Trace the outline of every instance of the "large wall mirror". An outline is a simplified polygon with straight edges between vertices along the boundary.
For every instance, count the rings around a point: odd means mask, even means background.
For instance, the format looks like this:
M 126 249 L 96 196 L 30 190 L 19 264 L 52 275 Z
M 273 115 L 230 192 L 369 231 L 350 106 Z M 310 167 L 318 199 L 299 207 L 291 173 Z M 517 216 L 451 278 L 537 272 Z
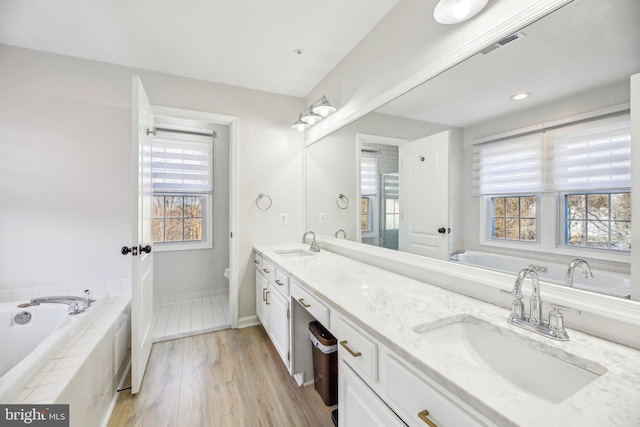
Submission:
M 529 267 L 538 272 L 542 280 L 607 295 L 640 300 L 640 295 L 631 295 L 630 264 L 631 237 L 630 186 L 629 131 L 630 76 L 640 73 L 640 2 L 633 0 L 606 2 L 598 0 L 575 0 L 385 105 L 306 147 L 307 196 L 306 227 L 318 234 L 406 252 L 510 272 Z M 587 134 L 586 145 L 610 144 L 603 151 L 578 153 L 567 170 L 611 168 L 604 181 L 622 177 L 622 183 L 608 185 L 590 182 L 554 187 L 550 180 L 565 178 L 548 178 L 552 148 Z M 479 170 L 494 146 L 502 156 L 502 167 L 517 169 L 525 176 L 532 162 L 538 162 L 540 187 L 507 186 L 486 190 L 479 182 L 485 179 L 486 169 Z M 525 154 L 518 146 L 537 152 L 535 160 L 518 160 Z M 591 158 L 608 154 L 608 161 L 595 164 Z M 518 181 L 506 175 L 507 184 Z M 512 99 L 522 93 L 528 95 L 522 99 Z

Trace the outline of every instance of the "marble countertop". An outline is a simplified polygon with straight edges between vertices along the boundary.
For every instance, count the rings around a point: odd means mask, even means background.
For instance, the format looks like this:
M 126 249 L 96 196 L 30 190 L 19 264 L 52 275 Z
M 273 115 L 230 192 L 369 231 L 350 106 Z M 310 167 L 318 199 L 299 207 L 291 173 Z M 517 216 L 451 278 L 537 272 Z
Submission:
M 308 250 L 308 245 L 299 243 L 256 247 L 257 252 L 268 258 L 300 284 L 333 307 L 339 310 L 356 324 L 498 425 L 513 426 L 640 426 L 640 351 L 569 329 L 570 341 L 562 342 L 549 339 L 508 324 L 509 310 L 323 250 L 313 256 L 285 257 L 275 252 L 300 249 Z M 605 373 L 561 402 L 554 403 L 519 389 L 506 380 L 487 370 L 481 369 L 445 349 L 432 345 L 429 340 L 419 335 L 414 329 L 462 317 L 471 318 L 541 351 L 552 354 L 577 366 L 605 368 Z M 526 295 L 531 292 L 527 282 L 523 288 Z

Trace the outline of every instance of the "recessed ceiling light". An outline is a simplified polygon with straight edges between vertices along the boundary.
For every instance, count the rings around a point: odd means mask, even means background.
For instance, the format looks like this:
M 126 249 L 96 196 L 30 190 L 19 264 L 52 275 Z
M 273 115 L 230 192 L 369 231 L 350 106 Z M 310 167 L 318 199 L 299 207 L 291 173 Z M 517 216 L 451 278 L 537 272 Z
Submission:
M 294 53 L 298 55 L 302 55 L 304 52 L 304 50 L 302 49 L 296 49 L 295 48 Z
M 522 92 L 513 95 L 509 98 L 512 100 L 522 100 L 531 96 L 531 93 L 526 92 Z

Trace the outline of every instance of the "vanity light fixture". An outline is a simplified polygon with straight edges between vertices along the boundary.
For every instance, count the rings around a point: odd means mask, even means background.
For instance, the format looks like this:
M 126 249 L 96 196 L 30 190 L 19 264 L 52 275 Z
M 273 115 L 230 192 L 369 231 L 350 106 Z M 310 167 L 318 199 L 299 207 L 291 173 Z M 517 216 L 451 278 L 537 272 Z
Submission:
M 309 124 L 304 122 L 301 120 L 302 114 L 300 114 L 297 121 L 291 126 L 292 128 L 297 130 L 299 131 L 303 131 L 307 129 L 307 128 L 311 126 Z
M 517 100 L 522 100 L 531 96 L 531 93 L 527 92 L 522 92 L 513 95 L 509 98 L 512 100 L 519 101 Z
M 318 102 L 316 106 L 315 104 L 312 109 L 313 112 L 323 117 L 327 117 L 330 114 L 334 113 L 336 110 L 336 108 L 330 104 L 324 95 Z
M 481 11 L 487 4 L 488 0 L 440 0 L 436 6 L 433 14 L 434 18 L 438 23 L 445 24 L 456 24 L 469 19 Z
M 322 96 L 319 100 L 315 102 L 301 113 L 299 115 L 298 119 L 291 127 L 299 131 L 303 131 L 319 122 L 329 115 L 336 111 L 336 108 L 330 104 L 326 97 L 327 96 Z
M 304 122 L 312 126 L 313 125 L 321 121 L 322 121 L 323 117 L 316 113 L 314 113 L 312 107 L 310 107 L 306 112 L 302 114 L 301 119 Z

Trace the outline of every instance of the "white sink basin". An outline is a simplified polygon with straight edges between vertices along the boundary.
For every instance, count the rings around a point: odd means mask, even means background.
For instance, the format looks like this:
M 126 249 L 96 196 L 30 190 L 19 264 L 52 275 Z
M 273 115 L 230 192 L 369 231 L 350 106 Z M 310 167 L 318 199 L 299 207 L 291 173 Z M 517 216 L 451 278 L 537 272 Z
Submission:
M 290 258 L 312 256 L 315 254 L 313 253 L 305 250 L 299 249 L 295 249 L 291 250 L 287 250 L 275 251 L 275 253 L 281 256 L 288 258 Z
M 519 340 L 515 337 L 503 335 L 511 332 L 471 317 L 464 317 L 417 327 L 413 330 L 436 345 L 451 352 L 475 366 L 493 373 L 501 377 L 522 391 L 555 403 L 561 402 L 606 372 L 605 368 L 595 363 L 574 356 L 570 356 L 550 346 L 546 347 L 557 354 L 552 355 L 527 344 L 541 346 L 535 341 Z M 563 359 L 571 359 L 573 363 Z

